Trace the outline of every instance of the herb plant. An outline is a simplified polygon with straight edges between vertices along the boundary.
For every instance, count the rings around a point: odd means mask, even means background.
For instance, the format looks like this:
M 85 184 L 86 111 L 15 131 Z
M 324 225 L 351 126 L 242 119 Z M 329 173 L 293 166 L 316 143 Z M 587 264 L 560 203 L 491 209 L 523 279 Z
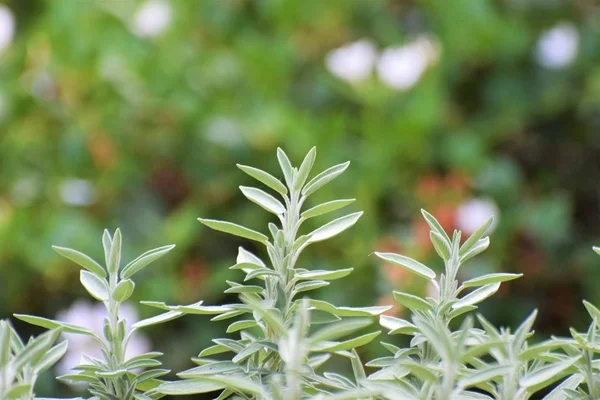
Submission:
M 54 346 L 53 345 L 60 334 L 60 328 L 48 331 L 36 338 L 32 338 L 28 343 L 23 343 L 19 336 L 8 320 L 0 320 L 0 399 L 7 400 L 35 400 L 34 387 L 38 375 L 50 368 L 63 356 L 67 349 L 67 341 L 63 342 Z
M 585 333 L 571 329 L 571 338 L 555 338 L 533 343 L 535 309 L 516 329 L 498 328 L 480 314 L 473 315 L 480 303 L 497 292 L 502 283 L 519 278 L 523 274 L 495 273 L 461 281 L 460 272 L 466 262 L 490 246 L 486 234 L 493 222 L 491 217 L 465 241 L 457 230 L 450 237 L 431 213 L 421 212 L 430 228 L 430 240 L 445 266 L 439 278 L 434 270 L 416 260 L 399 254 L 375 252 L 376 256 L 426 280 L 433 290 L 429 298 L 398 291 L 393 293 L 395 300 L 412 313 L 408 320 L 384 314 L 392 306 L 342 307 L 309 297 L 309 293 L 351 273 L 354 269 L 316 270 L 303 267 L 300 256 L 307 247 L 340 234 L 358 221 L 363 212 L 354 212 L 334 219 L 307 233 L 302 233 L 305 221 L 339 210 L 353 203 L 355 199 L 339 199 L 308 207 L 304 206 L 312 194 L 344 172 L 350 163 L 335 165 L 309 179 L 316 155 L 314 147 L 296 169 L 281 148 L 276 152 L 283 180 L 265 171 L 238 164 L 239 168 L 274 193 L 255 187 L 239 187 L 245 197 L 272 214 L 275 221 L 268 224 L 269 235 L 231 222 L 199 218 L 209 228 L 253 241 L 266 248 L 266 256 L 240 247 L 232 269 L 241 273 L 242 282 L 229 281 L 225 293 L 238 295 L 239 302 L 222 305 L 204 305 L 202 301 L 189 305 L 170 306 L 160 301 L 141 302 L 165 312 L 128 326 L 120 314 L 120 306 L 131 297 L 135 287 L 132 277 L 152 262 L 168 253 L 174 245 L 150 250 L 121 268 L 121 232 L 117 229 L 112 237 L 106 230 L 102 239 L 106 263 L 104 267 L 80 251 L 54 246 L 55 251 L 83 267 L 79 279 L 90 295 L 105 305 L 107 312 L 102 336 L 85 327 L 39 317 L 16 314 L 17 318 L 51 330 L 24 344 L 8 321 L 0 321 L 0 399 L 33 400 L 36 376 L 60 359 L 67 349 L 66 341 L 53 346 L 61 332 L 88 335 L 101 345 L 103 359 L 83 355 L 82 364 L 58 380 L 89 383 L 90 400 L 139 400 L 158 399 L 165 396 L 219 392 L 216 399 L 297 400 L 389 399 L 394 400 L 528 400 L 546 390 L 545 400 L 596 400 L 600 398 L 600 361 L 594 356 L 600 352 L 600 310 L 589 302 L 583 302 L 593 321 Z M 159 379 L 168 373 L 156 359 L 162 354 L 154 351 L 126 360 L 126 350 L 133 333 L 141 328 L 168 321 L 187 314 L 212 316 L 212 321 L 231 321 L 226 331 L 231 337 L 214 339 L 212 344 L 192 360 L 197 366 L 178 374 L 179 380 L 169 382 Z M 381 343 L 391 354 L 366 363 L 375 372 L 367 373 L 356 349 L 373 341 L 381 332 L 369 328 L 376 317 L 390 335 L 408 335 L 411 343 L 406 349 L 385 341 Z M 323 369 L 332 355 L 345 357 L 353 370 L 353 378 Z
M 87 328 L 49 319 L 34 316 L 15 314 L 16 317 L 31 324 L 51 329 L 60 329 L 65 332 L 92 336 L 100 345 L 104 359 L 99 359 L 86 355 L 82 355 L 82 364 L 74 368 L 75 372 L 57 378 L 64 381 L 89 383 L 89 392 L 94 399 L 109 400 L 157 399 L 164 396 L 154 390 L 160 382 L 156 378 L 168 374 L 168 370 L 160 369 L 161 363 L 155 359 L 163 354 L 156 352 L 150 352 L 128 359 L 124 358 L 130 337 L 136 330 L 177 318 L 183 313 L 169 312 L 137 322 L 128 329 L 126 322 L 120 315 L 119 311 L 122 304 L 129 299 L 135 288 L 132 276 L 173 249 L 174 245 L 160 247 L 146 252 L 121 268 L 121 253 L 122 237 L 118 228 L 112 237 L 106 229 L 102 238 L 106 264 L 105 268 L 88 256 L 76 250 L 54 246 L 56 252 L 84 268 L 80 273 L 80 281 L 91 296 L 105 305 L 108 316 L 104 321 L 103 335 L 99 336 Z M 144 372 L 138 373 L 142 368 L 147 368 Z
M 224 338 L 213 340 L 214 345 L 204 350 L 193 361 L 199 366 L 178 374 L 183 381 L 162 384 L 158 389 L 161 393 L 177 395 L 209 392 L 223 390 L 218 398 L 284 399 L 297 400 L 307 396 L 354 389 L 355 385 L 342 376 L 334 373 L 319 374 L 318 369 L 333 353 L 356 361 L 356 354 L 353 349 L 371 342 L 381 331 L 373 331 L 358 335 L 358 331 L 370 325 L 373 318 L 391 307 L 338 307 L 323 301 L 303 297 L 309 292 L 327 286 L 331 280 L 343 278 L 352 272 L 352 268 L 333 270 L 312 270 L 301 267 L 298 262 L 301 254 L 308 246 L 339 234 L 357 222 L 363 212 L 354 212 L 333 220 L 306 234 L 300 234 L 303 222 L 340 209 L 353 203 L 355 199 L 338 199 L 310 207 L 303 207 L 310 196 L 345 171 L 350 162 L 334 166 L 308 179 L 317 153 L 313 147 L 298 168 L 293 167 L 286 154 L 278 148 L 277 156 L 285 183 L 267 172 L 249 166 L 237 165 L 240 169 L 274 191 L 281 200 L 259 188 L 241 186 L 240 190 L 251 201 L 274 215 L 278 223 L 268 223 L 271 238 L 257 231 L 229 222 L 200 218 L 200 222 L 213 229 L 255 241 L 266 247 L 268 262 L 240 246 L 235 265 L 230 268 L 245 273 L 243 283 L 228 281 L 230 288 L 224 292 L 238 294 L 240 302 L 216 307 L 204 307 L 198 304 L 187 306 L 167 306 L 163 303 L 151 304 L 166 310 L 195 314 L 213 313 L 217 315 L 211 320 L 218 321 L 241 317 L 230 324 L 226 333 L 239 332 L 239 339 Z M 209 357 L 233 352 L 233 357 L 215 359 Z

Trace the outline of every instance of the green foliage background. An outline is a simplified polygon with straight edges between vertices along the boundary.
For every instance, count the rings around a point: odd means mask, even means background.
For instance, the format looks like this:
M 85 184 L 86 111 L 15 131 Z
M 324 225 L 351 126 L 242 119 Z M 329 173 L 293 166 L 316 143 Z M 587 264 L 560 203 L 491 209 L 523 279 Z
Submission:
M 453 229 L 456 206 L 471 198 L 493 198 L 500 210 L 490 249 L 464 269 L 475 275 L 488 271 L 525 272 L 525 278 L 507 285 L 482 309 L 496 324 L 513 324 L 538 306 L 538 332 L 565 334 L 570 324 L 581 328 L 586 322 L 581 297 L 599 304 L 600 265 L 590 246 L 600 244 L 600 51 L 600 10 L 595 1 L 487 0 L 425 1 L 319 0 L 171 0 L 172 22 L 156 39 L 134 36 L 128 23 L 140 2 L 121 0 L 14 0 L 6 3 L 18 17 L 14 43 L 0 55 L 0 240 L 0 318 L 17 311 L 51 317 L 85 294 L 78 281 L 78 268 L 52 252 L 51 244 L 65 245 L 102 258 L 98 240 L 104 228 L 122 227 L 125 239 L 125 259 L 153 247 L 176 242 L 176 251 L 140 275 L 135 298 L 187 304 L 203 298 L 208 305 L 225 301 L 222 293 L 240 241 L 202 227 L 195 219 L 201 216 L 235 221 L 262 231 L 271 217 L 244 199 L 236 187 L 252 181 L 234 166 L 237 162 L 277 172 L 275 149 L 281 145 L 297 164 L 312 145 L 317 145 L 316 171 L 350 159 L 353 164 L 343 176 L 317 194 L 314 201 L 353 196 L 365 214 L 355 228 L 334 240 L 314 247 L 300 263 L 309 268 L 355 266 L 356 273 L 320 292 L 323 298 L 345 305 L 374 305 L 397 287 L 427 290 L 407 277 L 390 272 L 368 254 L 375 250 L 394 250 L 441 267 L 423 234 L 418 208 L 426 208 Z M 437 40 L 441 57 L 411 90 L 397 91 L 384 86 L 376 76 L 351 86 L 328 72 L 324 60 L 331 50 L 365 37 L 380 49 L 401 45 L 422 32 Z M 189 366 L 189 360 L 222 328 L 204 318 L 189 317 L 150 331 L 155 346 L 166 353 L 165 365 L 177 371 Z M 564 21 L 574 24 L 579 35 L 578 54 L 573 64 L 558 70 L 546 70 L 535 61 L 535 46 L 542 32 Z M 78 207 L 64 203 L 59 188 L 69 179 L 85 179 L 93 185 L 96 200 L 90 205 Z M 65 391 L 48 377 L 41 385 L 40 395 Z M 38 333 L 25 325 L 16 324 L 23 334 Z M 372 345 L 366 358 L 381 351 Z M 139 307 L 145 317 L 153 312 Z

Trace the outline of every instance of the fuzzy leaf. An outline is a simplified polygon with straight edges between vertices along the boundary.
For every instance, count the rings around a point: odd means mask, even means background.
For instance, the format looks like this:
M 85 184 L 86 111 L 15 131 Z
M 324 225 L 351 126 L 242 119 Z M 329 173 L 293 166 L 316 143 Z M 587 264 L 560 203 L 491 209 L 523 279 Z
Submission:
M 83 269 L 80 273 L 80 280 L 83 286 L 84 286 L 91 296 L 100 301 L 107 301 L 109 297 L 109 293 L 108 286 L 105 280 L 90 272 Z
M 283 214 L 286 210 L 283 204 L 279 201 L 269 194 L 257 188 L 250 187 L 240 186 L 240 189 L 246 198 L 268 211 L 277 215 Z
M 344 207 L 354 202 L 356 199 L 341 199 L 339 200 L 335 200 L 320 204 L 303 212 L 301 215 L 302 218 L 306 219 L 322 215 L 331 212 L 335 211 Z
M 282 195 L 286 195 L 288 191 L 284 184 L 279 180 L 270 174 L 266 172 L 259 169 L 248 166 L 237 164 L 237 167 L 249 175 Z
M 124 267 L 120 274 L 122 279 L 126 279 L 132 276 L 144 268 L 151 263 L 162 257 L 172 250 L 176 245 L 168 245 L 147 251 L 128 264 Z
M 268 240 L 267 236 L 263 235 L 263 234 L 242 226 L 230 222 L 207 219 L 198 218 L 199 221 L 205 225 L 215 230 L 231 234 L 237 236 L 257 241 L 265 244 Z
M 391 263 L 399 266 L 421 277 L 426 279 L 431 280 L 435 279 L 436 275 L 434 271 L 419 262 L 408 257 L 397 254 L 391 253 L 387 253 L 375 252 L 375 255 L 384 260 Z
M 103 278 L 106 276 L 106 272 L 102 266 L 88 256 L 78 251 L 72 249 L 56 246 L 52 246 L 53 250 L 62 256 L 76 263 L 91 272 Z
M 333 166 L 322 172 L 309 181 L 304 187 L 302 191 L 302 195 L 306 197 L 309 196 L 344 172 L 350 164 L 350 161 L 344 163 Z
M 489 284 L 481 287 L 468 294 L 452 305 L 452 308 L 455 309 L 466 306 L 470 305 L 474 305 L 479 303 L 492 295 L 497 292 L 500 286 L 500 281 L 495 283 Z
M 355 224 L 364 212 L 356 212 L 336 219 L 317 229 L 311 233 L 309 235 L 308 243 L 313 243 L 325 240 L 337 235 Z
M 462 286 L 466 288 L 471 287 L 476 287 L 499 282 L 503 282 L 513 280 L 521 277 L 524 274 L 502 273 L 496 273 L 492 274 L 485 275 L 468 280 L 462 283 Z
M 432 309 L 432 305 L 425 300 L 417 296 L 406 293 L 399 292 L 394 290 L 393 294 L 394 298 L 398 303 L 411 310 L 428 311 Z

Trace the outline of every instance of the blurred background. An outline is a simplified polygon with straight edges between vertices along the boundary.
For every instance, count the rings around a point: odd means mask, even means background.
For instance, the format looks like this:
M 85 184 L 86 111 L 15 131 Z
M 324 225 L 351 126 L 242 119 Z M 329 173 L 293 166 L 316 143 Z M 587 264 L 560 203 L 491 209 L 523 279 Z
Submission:
M 600 8 L 595 1 L 519 0 L 399 1 L 367 0 L 146 0 L 13 0 L 0 4 L 0 318 L 18 311 L 100 327 L 103 311 L 92 303 L 78 282 L 79 268 L 51 251 L 51 244 L 73 247 L 101 260 L 101 230 L 122 228 L 126 262 L 147 249 L 175 242 L 177 249 L 139 275 L 134 300 L 126 310 L 132 321 L 156 313 L 136 303 L 140 300 L 216 304 L 233 300 L 222 295 L 226 279 L 239 277 L 227 268 L 234 263 L 237 246 L 253 244 L 203 228 L 196 220 L 197 216 L 231 220 L 265 232 L 271 216 L 243 198 L 237 187 L 253 183 L 234 163 L 250 164 L 279 176 L 275 150 L 280 145 L 297 165 L 312 145 L 319 149 L 314 172 L 351 159 L 349 171 L 315 195 L 312 204 L 330 199 L 356 197 L 351 209 L 366 212 L 355 228 L 334 239 L 311 247 L 299 264 L 309 268 L 355 267 L 354 274 L 315 294 L 338 305 L 390 304 L 392 289 L 426 293 L 423 282 L 368 255 L 375 250 L 401 252 L 439 269 L 442 265 L 429 243 L 428 230 L 418 211 L 425 207 L 447 228 L 470 233 L 491 214 L 497 218 L 488 251 L 464 265 L 462 278 L 498 271 L 525 273 L 524 278 L 507 284 L 480 308 L 493 323 L 514 326 L 535 307 L 540 311 L 536 329 L 541 334 L 567 334 L 570 324 L 581 329 L 589 323 L 580 299 L 600 303 L 600 259 L 590 248 L 600 244 Z M 215 337 L 224 336 L 225 324 L 209 323 L 207 318 L 191 316 L 148 330 L 133 343 L 137 352 L 153 347 L 166 353 L 164 363 L 176 372 L 192 366 L 190 360 Z M 58 369 L 62 374 L 79 359 L 78 351 L 97 352 L 88 342 L 72 338 L 72 349 Z M 67 395 L 71 390 L 47 376 L 39 383 L 38 395 Z M 365 360 L 381 353 L 381 345 L 362 349 Z M 40 331 L 14 321 L 24 337 Z

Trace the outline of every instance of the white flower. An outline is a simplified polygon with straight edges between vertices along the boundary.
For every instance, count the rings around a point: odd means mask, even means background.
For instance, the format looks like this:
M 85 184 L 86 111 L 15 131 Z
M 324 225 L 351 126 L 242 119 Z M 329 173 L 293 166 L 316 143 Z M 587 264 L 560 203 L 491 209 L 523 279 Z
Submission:
M 137 35 L 141 37 L 155 37 L 161 34 L 170 24 L 172 17 L 172 8 L 170 3 L 165 0 L 148 0 L 140 6 L 133 17 L 132 26 L 132 31 Z
M 579 44 L 579 35 L 575 27 L 569 23 L 561 23 L 543 33 L 537 42 L 536 53 L 536 60 L 541 66 L 550 69 L 561 69 L 571 64 L 577 56 Z
M 103 304 L 99 303 L 93 303 L 82 300 L 77 300 L 69 309 L 62 311 L 57 314 L 57 319 L 60 321 L 85 327 L 91 330 L 99 336 L 103 336 L 103 329 L 104 319 L 108 317 L 107 311 Z M 103 357 L 99 343 L 90 336 L 68 333 L 62 334 L 69 343 L 67 352 L 58 365 L 57 369 L 60 374 L 68 374 L 75 367 L 81 363 L 81 358 L 82 354 L 97 358 L 103 359 Z M 150 351 L 150 344 L 147 338 L 136 332 L 132 336 L 128 344 L 125 359 L 129 359 L 133 357 Z M 125 303 L 120 307 L 120 314 L 121 318 L 125 319 L 127 330 L 139 319 L 136 310 L 131 304 Z
M 468 235 L 470 235 L 478 229 L 490 216 L 494 216 L 494 221 L 488 230 L 488 233 L 494 229 L 499 219 L 499 210 L 495 202 L 490 199 L 472 199 L 465 202 L 459 206 L 456 212 L 456 223 L 459 230 Z
M 437 62 L 439 55 L 439 50 L 436 44 L 430 39 L 426 37 L 421 37 L 408 44 L 403 46 L 389 48 L 384 50 L 377 64 L 377 70 L 379 77 L 383 83 L 392 88 L 398 90 L 405 90 L 409 89 L 415 85 L 429 66 Z
M 357 83 L 366 80 L 371 75 L 377 55 L 375 47 L 368 39 L 362 39 L 331 51 L 327 54 L 325 62 L 328 69 L 332 74 L 345 81 L 351 83 Z
M 95 200 L 95 188 L 89 181 L 81 179 L 70 179 L 63 182 L 60 187 L 60 194 L 63 201 L 69 205 L 80 206 L 86 206 L 92 204 Z
M 10 45 L 12 41 L 14 36 L 16 23 L 15 20 L 14 15 L 10 9 L 4 5 L 0 5 L 0 53 L 4 50 Z

